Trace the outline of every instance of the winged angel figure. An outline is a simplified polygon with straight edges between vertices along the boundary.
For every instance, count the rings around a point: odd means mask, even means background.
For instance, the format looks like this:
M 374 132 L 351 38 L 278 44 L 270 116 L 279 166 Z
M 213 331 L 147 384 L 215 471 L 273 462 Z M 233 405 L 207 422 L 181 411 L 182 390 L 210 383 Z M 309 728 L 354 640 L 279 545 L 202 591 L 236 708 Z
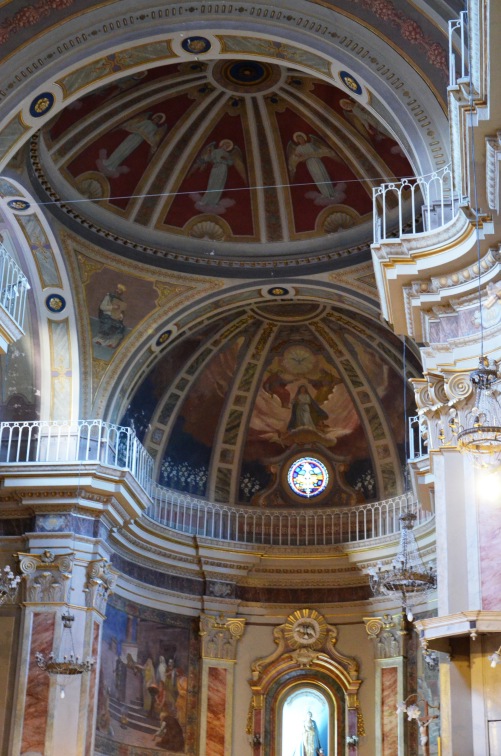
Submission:
M 314 200 L 316 204 L 330 204 L 341 202 L 345 196 L 346 183 L 334 184 L 322 159 L 328 157 L 340 162 L 338 155 L 321 137 L 311 134 L 307 135 L 302 132 L 295 132 L 287 147 L 287 160 L 290 177 L 294 178 L 298 164 L 304 161 L 309 173 L 319 192 L 307 192 L 306 197 Z
M 241 149 L 229 139 L 223 139 L 218 144 L 214 141 L 208 144 L 199 155 L 191 172 L 195 170 L 204 171 L 207 166 L 211 166 L 207 187 L 204 195 L 194 194 L 195 206 L 198 210 L 220 214 L 224 213 L 227 208 L 235 204 L 233 199 L 222 199 L 230 167 L 234 166 L 243 180 L 247 182 L 246 170 Z

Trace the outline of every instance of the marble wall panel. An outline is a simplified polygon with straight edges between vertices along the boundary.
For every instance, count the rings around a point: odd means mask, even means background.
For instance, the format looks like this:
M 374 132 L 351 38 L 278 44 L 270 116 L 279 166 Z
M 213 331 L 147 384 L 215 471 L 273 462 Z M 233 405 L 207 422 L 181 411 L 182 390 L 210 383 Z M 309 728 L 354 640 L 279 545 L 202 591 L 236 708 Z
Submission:
M 481 505 L 481 509 L 479 513 L 479 525 L 478 530 L 481 567 L 481 579 L 482 609 L 490 611 L 501 611 L 501 595 L 499 589 L 501 578 L 501 568 L 498 560 L 491 557 L 498 552 L 501 533 L 501 512 L 498 506 Z
M 220 667 L 211 667 L 208 671 L 208 695 L 207 718 L 206 756 L 224 756 L 225 748 L 225 723 L 226 701 L 227 670 Z
M 382 743 L 382 752 L 383 756 L 395 756 L 398 752 L 398 721 L 396 711 L 398 700 L 398 671 L 396 667 L 386 667 L 381 670 L 381 699 Z
M 32 642 L 29 657 L 29 666 L 25 706 L 21 752 L 36 752 L 45 753 L 45 741 L 48 722 L 50 678 L 46 672 L 38 667 L 35 658 L 35 654 L 38 650 L 47 656 L 53 649 L 55 618 L 55 612 L 41 612 L 33 614 L 32 635 Z

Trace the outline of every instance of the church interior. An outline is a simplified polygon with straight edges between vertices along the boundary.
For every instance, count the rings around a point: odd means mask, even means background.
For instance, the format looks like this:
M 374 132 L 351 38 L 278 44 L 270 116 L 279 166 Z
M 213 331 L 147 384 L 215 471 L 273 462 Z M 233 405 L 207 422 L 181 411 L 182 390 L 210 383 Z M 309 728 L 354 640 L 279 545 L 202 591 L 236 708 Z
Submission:
M 501 4 L 492 0 L 159 0 L 7 0 L 0 4 L 0 558 L 0 754 L 17 756 L 501 756 L 501 403 L 501 227 L 500 218 L 501 100 L 496 100 Z

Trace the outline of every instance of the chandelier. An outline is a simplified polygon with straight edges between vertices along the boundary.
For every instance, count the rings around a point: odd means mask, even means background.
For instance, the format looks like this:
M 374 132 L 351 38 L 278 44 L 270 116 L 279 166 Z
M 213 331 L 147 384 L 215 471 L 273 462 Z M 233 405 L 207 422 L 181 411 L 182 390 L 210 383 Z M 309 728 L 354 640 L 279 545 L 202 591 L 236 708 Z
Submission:
M 475 406 L 466 415 L 466 427 L 458 428 L 457 439 L 458 447 L 461 451 L 470 455 L 477 467 L 492 468 L 498 467 L 501 463 L 501 407 L 495 393 L 495 385 L 498 379 L 496 366 L 494 362 L 489 363 L 488 359 L 482 355 L 479 360 L 479 367 L 470 374 L 471 382 L 476 391 Z
M 3 570 L 0 573 L 0 606 L 9 603 L 14 603 L 18 592 L 18 588 L 21 578 L 18 574 L 16 577 L 9 566 L 5 566 Z
M 409 622 L 413 621 L 412 606 L 422 597 L 436 587 L 436 574 L 433 567 L 426 568 L 420 556 L 413 531 L 416 514 L 408 510 L 399 517 L 401 524 L 401 533 L 399 550 L 390 567 L 386 568 L 380 563 L 369 572 L 370 585 L 374 595 L 399 597 L 404 611 Z
M 61 640 L 61 655 L 59 659 L 52 651 L 47 657 L 41 652 L 37 651 L 35 655 L 38 666 L 49 674 L 57 678 L 62 678 L 58 680 L 61 687 L 61 698 L 65 698 L 65 686 L 69 679 L 75 676 L 91 671 L 94 664 L 94 659 L 89 659 L 82 661 L 75 655 L 72 632 L 72 627 L 75 617 L 68 610 L 60 616 L 63 624 Z

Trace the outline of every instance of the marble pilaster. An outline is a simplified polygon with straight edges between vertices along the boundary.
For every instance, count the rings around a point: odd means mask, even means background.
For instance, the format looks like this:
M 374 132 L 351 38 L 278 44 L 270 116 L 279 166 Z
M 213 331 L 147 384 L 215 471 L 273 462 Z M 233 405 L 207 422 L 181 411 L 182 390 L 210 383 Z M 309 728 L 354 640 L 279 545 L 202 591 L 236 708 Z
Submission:
M 16 756 L 26 753 L 55 754 L 64 753 L 68 756 L 90 756 L 93 752 L 93 737 L 97 696 L 97 664 L 88 672 L 68 677 L 50 674 L 37 663 L 37 652 L 48 658 L 52 652 L 57 658 L 73 653 L 81 660 L 99 658 L 101 629 L 106 599 L 112 589 L 117 576 L 104 559 L 86 560 L 74 552 L 56 554 L 48 548 L 40 553 L 19 553 L 17 559 L 22 579 L 23 602 L 16 691 L 14 695 L 14 717 L 17 725 L 12 731 L 9 754 Z M 71 630 L 65 629 L 61 618 L 66 611 L 74 617 Z
M 221 614 L 217 616 L 202 614 L 200 618 L 200 628 L 202 659 L 200 750 L 206 756 L 231 756 L 232 740 L 232 708 L 234 681 L 234 669 L 236 658 L 238 641 L 242 637 L 245 627 L 245 619 L 230 617 Z
M 375 721 L 376 725 L 375 756 L 403 756 L 405 749 L 405 736 L 403 719 L 397 715 L 397 703 L 405 699 L 406 652 L 408 636 L 404 615 L 400 613 L 393 615 L 385 615 L 381 617 L 364 618 L 367 633 L 373 644 L 375 672 Z

